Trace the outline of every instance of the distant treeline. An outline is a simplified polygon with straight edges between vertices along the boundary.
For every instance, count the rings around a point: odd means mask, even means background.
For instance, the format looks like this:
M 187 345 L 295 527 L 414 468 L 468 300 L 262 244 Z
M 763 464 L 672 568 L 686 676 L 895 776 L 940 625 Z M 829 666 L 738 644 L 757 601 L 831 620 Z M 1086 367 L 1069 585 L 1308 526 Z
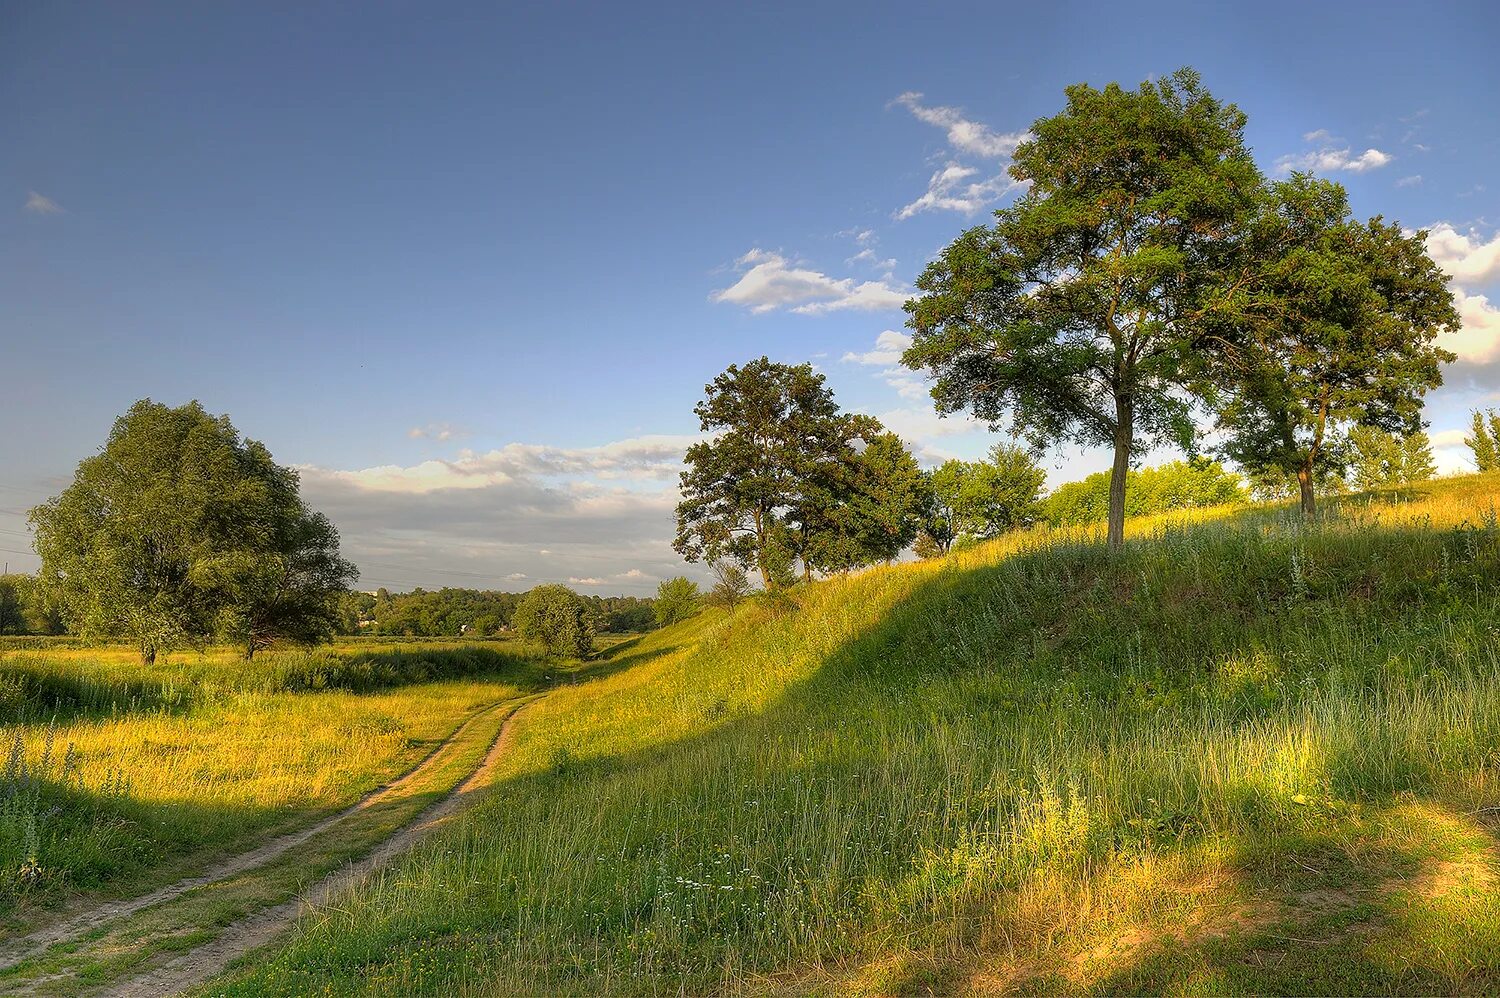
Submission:
M 492 636 L 510 630 L 515 612 L 525 594 L 445 587 L 434 592 L 418 588 L 408 593 L 391 593 L 383 588 L 373 593 L 351 592 L 341 600 L 339 630 L 345 634 L 373 634 L 399 636 Z M 597 631 L 611 633 L 642 632 L 655 626 L 652 599 L 627 596 L 578 595 L 588 608 Z

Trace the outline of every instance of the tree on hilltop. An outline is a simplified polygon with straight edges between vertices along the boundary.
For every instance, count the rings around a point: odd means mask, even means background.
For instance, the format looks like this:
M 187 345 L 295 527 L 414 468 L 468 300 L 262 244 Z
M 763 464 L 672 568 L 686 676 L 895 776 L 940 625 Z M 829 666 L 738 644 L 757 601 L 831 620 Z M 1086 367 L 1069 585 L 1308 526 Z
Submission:
M 1316 484 L 1321 477 L 1342 475 L 1350 455 L 1347 432 L 1357 425 L 1408 435 L 1421 431 L 1422 395 L 1442 382 L 1441 365 L 1455 358 L 1433 342 L 1440 331 L 1457 328 L 1459 321 L 1445 275 L 1427 253 L 1424 231 L 1406 235 L 1399 225 L 1377 217 L 1362 223 L 1352 218 L 1344 188 L 1335 183 L 1297 175 L 1270 186 L 1245 255 L 1254 261 L 1254 278 L 1217 335 L 1223 357 L 1211 377 L 1219 382 L 1218 426 L 1226 437 L 1220 451 L 1256 477 L 1270 470 L 1296 477 L 1302 513 L 1314 517 Z
M 932 395 L 940 414 L 968 409 L 993 426 L 1009 420 L 1014 430 L 1040 447 L 1065 440 L 1114 448 L 1107 531 L 1111 547 L 1123 542 L 1126 474 L 1132 457 L 1154 442 L 1188 446 L 1195 432 L 1184 390 L 1196 379 L 1199 322 L 1231 298 L 1233 249 L 1253 209 L 1261 178 L 1243 141 L 1244 113 L 1214 98 L 1190 69 L 1128 91 L 1113 83 L 1101 90 L 1082 84 L 1069 87 L 1064 111 L 1033 123 L 1030 138 L 1016 149 L 1010 174 L 1030 187 L 1012 206 L 998 210 L 994 226 L 971 228 L 945 249 L 916 282 L 921 295 L 906 304 L 915 337 L 902 362 L 935 376 Z

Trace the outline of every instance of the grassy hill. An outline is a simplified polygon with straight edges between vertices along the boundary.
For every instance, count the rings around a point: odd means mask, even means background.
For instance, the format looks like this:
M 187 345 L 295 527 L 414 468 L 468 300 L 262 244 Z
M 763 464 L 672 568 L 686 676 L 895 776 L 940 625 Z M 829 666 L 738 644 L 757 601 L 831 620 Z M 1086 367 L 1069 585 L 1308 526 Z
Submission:
M 814 992 L 1495 992 L 1500 981 L 1500 525 L 1500 478 L 1462 478 L 1342 501 L 1313 529 L 1275 508 L 1133 522 L 1127 551 L 1113 559 L 1090 535 L 1040 532 L 1006 539 L 940 562 L 894 566 L 806 587 L 786 607 L 754 602 L 728 614 L 713 611 L 614 650 L 598 669 L 521 713 L 500 787 L 473 811 L 351 897 L 304 921 L 281 951 L 213 988 L 215 993 Z

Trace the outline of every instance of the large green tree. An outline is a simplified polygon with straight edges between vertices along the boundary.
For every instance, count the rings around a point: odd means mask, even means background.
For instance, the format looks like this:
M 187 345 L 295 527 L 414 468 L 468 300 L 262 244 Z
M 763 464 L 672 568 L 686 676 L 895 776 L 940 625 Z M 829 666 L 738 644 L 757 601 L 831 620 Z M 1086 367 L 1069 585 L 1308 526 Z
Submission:
M 211 578 L 220 608 L 216 622 L 219 636 L 240 646 L 248 660 L 258 651 L 280 642 L 312 644 L 330 637 L 339 627 L 341 598 L 358 575 L 354 566 L 339 555 L 339 534 L 327 517 L 308 508 L 301 498 L 296 470 L 276 465 L 263 445 L 247 440 L 244 449 L 246 478 L 237 501 L 238 515 L 219 549 L 207 562 L 205 575 Z
M 694 581 L 683 576 L 679 576 L 661 581 L 653 605 L 653 615 L 657 626 L 666 626 L 686 619 L 698 610 L 701 600 L 700 588 Z
M 331 606 L 354 569 L 337 558 L 337 537 L 325 521 L 301 507 L 294 473 L 276 466 L 262 445 L 242 439 L 226 416 L 211 416 L 196 402 L 174 408 L 143 399 L 117 420 L 101 452 L 80 462 L 72 483 L 60 495 L 31 511 L 36 549 L 43 562 L 37 579 L 49 604 L 57 608 L 74 632 L 86 635 L 124 635 L 136 642 L 143 664 L 153 663 L 158 652 L 180 643 L 206 641 L 231 616 L 262 621 L 268 612 L 285 630 L 292 614 L 316 613 Z M 247 576 L 279 558 L 288 560 L 291 575 L 306 557 L 324 560 L 331 588 L 281 587 L 251 582 Z M 280 531 L 278 524 L 315 524 L 319 529 Z
M 705 388 L 705 397 L 694 410 L 709 438 L 690 447 L 686 454 L 674 547 L 689 560 L 714 562 L 726 557 L 758 572 L 767 591 L 781 587 L 794 579 L 795 562 L 801 557 L 810 571 L 811 544 L 825 527 L 830 505 L 844 496 L 860 451 L 884 431 L 872 417 L 842 413 L 824 379 L 807 364 L 791 366 L 761 358 L 741 366 L 732 365 Z
M 1459 321 L 1445 275 L 1427 253 L 1424 232 L 1410 234 L 1378 217 L 1362 223 L 1352 218 L 1344 188 L 1335 183 L 1296 175 L 1267 189 L 1262 213 L 1244 250 L 1254 267 L 1253 276 L 1216 338 L 1225 355 L 1213 373 L 1225 388 L 1218 410 L 1223 452 L 1255 476 L 1271 469 L 1296 477 L 1303 515 L 1315 516 L 1317 481 L 1326 475 L 1341 475 L 1349 457 L 1347 433 L 1355 425 L 1408 435 L 1420 431 L 1423 394 L 1442 383 L 1441 365 L 1455 358 L 1433 342 L 1440 331 L 1457 328 Z
M 1066 440 L 1113 447 L 1108 536 L 1112 547 L 1123 542 L 1125 476 L 1133 455 L 1154 442 L 1188 446 L 1195 430 L 1183 388 L 1194 381 L 1200 322 L 1233 298 L 1235 247 L 1253 211 L 1262 180 L 1243 141 L 1245 115 L 1213 97 L 1189 69 L 1129 91 L 1113 83 L 1100 90 L 1081 84 L 1067 88 L 1067 108 L 1032 125 L 1030 138 L 1016 149 L 1010 174 L 1030 187 L 1012 206 L 997 211 L 995 225 L 967 230 L 930 265 L 916 282 L 921 295 L 906 304 L 915 338 L 903 361 L 934 376 L 932 395 L 940 414 L 968 409 L 994 427 L 1009 418 L 1013 429 L 1040 446 Z
M 549 655 L 570 655 L 581 658 L 593 651 L 595 624 L 587 606 L 579 596 L 562 584 L 540 586 L 528 592 L 515 609 L 513 624 L 520 638 L 540 644 Z
M 803 560 L 807 571 L 840 572 L 895 558 L 916 539 L 928 491 L 919 465 L 902 440 L 892 432 L 875 432 L 867 426 L 863 448 L 843 450 L 838 460 L 824 465 L 812 480 L 797 514 L 804 535 Z

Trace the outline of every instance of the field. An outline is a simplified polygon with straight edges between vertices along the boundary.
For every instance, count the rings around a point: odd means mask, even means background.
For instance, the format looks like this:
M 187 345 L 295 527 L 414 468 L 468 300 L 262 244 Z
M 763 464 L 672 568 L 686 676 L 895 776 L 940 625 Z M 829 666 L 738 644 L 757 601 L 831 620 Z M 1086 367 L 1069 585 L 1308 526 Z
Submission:
M 55 711 L 54 747 L 74 743 L 81 759 L 65 792 L 91 797 L 107 816 L 74 833 L 98 847 L 45 852 L 44 876 L 13 888 L 12 923 L 29 928 L 102 897 L 124 897 L 339 809 L 413 764 L 468 716 L 490 725 L 372 819 L 244 877 L 186 893 L 0 970 L 0 985 L 45 992 L 135 982 L 175 954 L 190 954 L 385 838 L 469 772 L 502 721 L 480 707 L 526 703 L 496 745 L 487 792 L 363 882 L 341 886 L 262 953 L 206 985 L 210 994 L 821 993 L 1494 993 L 1500 981 L 1500 479 L 1485 475 L 1348 498 L 1308 528 L 1284 509 L 1216 510 L 1133 522 L 1125 554 L 1113 559 L 1088 531 L 1024 533 L 938 561 L 885 567 L 800 588 L 790 601 L 752 600 L 616 646 L 595 661 L 550 671 L 505 648 L 340 649 L 242 664 L 189 653 L 150 674 L 91 650 L 6 652 L 6 719 L 35 761 Z M 473 679 L 478 654 L 497 657 Z
M 1500 481 L 1470 478 L 1343 501 L 1314 529 L 1275 509 L 1136 523 L 1122 559 L 1080 535 L 1023 535 L 934 564 L 892 566 L 810 587 L 790 607 L 753 603 L 728 616 L 710 612 L 628 648 L 609 677 L 556 692 L 522 716 L 497 789 L 461 821 L 328 909 L 302 920 L 278 953 L 215 984 L 212 993 L 949 993 L 1006 991 L 1076 993 L 1493 993 L 1500 983 L 1500 918 L 1494 816 L 1500 812 Z

